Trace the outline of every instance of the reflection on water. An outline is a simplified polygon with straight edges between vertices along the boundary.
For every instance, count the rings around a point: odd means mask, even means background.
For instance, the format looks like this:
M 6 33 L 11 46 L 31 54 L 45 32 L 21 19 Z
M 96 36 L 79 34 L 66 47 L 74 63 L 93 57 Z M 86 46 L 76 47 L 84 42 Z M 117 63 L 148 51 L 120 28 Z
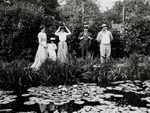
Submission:
M 141 82 L 141 81 L 122 81 L 118 82 L 113 82 L 110 86 L 103 88 L 105 87 L 100 87 L 95 84 L 81 84 L 70 86 L 48 87 L 41 86 L 39 87 L 34 87 L 30 88 L 27 92 L 19 96 L 15 96 L 13 92 L 5 91 L 0 91 L 0 112 L 11 113 L 15 112 L 14 113 L 18 112 L 19 113 L 23 112 L 30 113 L 119 113 L 117 112 L 124 113 L 130 112 L 141 113 L 149 113 L 150 111 L 150 81 Z

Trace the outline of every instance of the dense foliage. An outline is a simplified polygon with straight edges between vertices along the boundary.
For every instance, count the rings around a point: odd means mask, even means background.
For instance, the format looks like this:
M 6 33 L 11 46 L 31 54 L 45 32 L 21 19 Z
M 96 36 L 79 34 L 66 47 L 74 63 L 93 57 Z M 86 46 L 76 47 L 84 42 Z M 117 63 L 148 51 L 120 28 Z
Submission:
M 68 0 L 66 5 L 59 7 L 60 13 L 63 17 L 62 20 L 66 22 L 71 28 L 71 29 L 75 29 L 79 27 L 83 27 L 84 22 L 86 22 L 86 24 L 92 25 L 96 18 L 98 18 L 100 15 L 100 11 L 96 4 L 93 2 L 89 0 Z
M 97 34 L 101 29 L 101 24 L 105 22 L 111 27 L 111 21 L 118 23 L 122 22 L 122 12 L 123 2 L 116 2 L 116 3 L 112 10 L 107 11 L 109 12 L 100 13 L 98 7 L 94 3 L 89 0 L 67 0 L 67 5 L 59 7 L 59 6 L 56 0 L 14 0 L 9 3 L 1 2 L 0 6 L 0 57 L 2 61 L 0 63 L 0 86 L 3 88 L 9 88 L 28 87 L 36 85 L 46 85 L 75 84 L 81 82 L 95 82 L 102 85 L 108 84 L 112 81 L 118 80 L 135 79 L 147 79 L 150 71 L 149 65 L 139 67 L 139 57 L 135 53 L 149 55 L 150 41 L 149 37 L 150 35 L 150 18 L 149 16 L 150 8 L 148 3 L 145 3 L 141 0 L 129 0 L 124 3 L 126 6 L 125 26 L 125 30 L 124 35 L 117 31 L 113 31 L 111 28 L 114 38 L 112 45 L 112 56 L 116 58 L 117 57 L 125 57 L 127 52 L 129 54 L 134 53 L 130 58 L 128 62 L 127 60 L 128 65 L 121 67 L 117 67 L 117 63 L 111 63 L 113 62 L 105 63 L 100 65 L 99 58 L 94 58 L 99 56 L 99 44 L 95 40 Z M 56 62 L 48 61 L 44 64 L 42 66 L 40 70 L 36 72 L 28 68 L 31 64 L 29 62 L 33 61 L 38 44 L 37 35 L 38 34 L 40 25 L 42 24 L 46 25 L 47 31 L 48 39 L 53 36 L 55 31 L 64 21 L 72 32 L 71 36 L 67 38 L 67 42 L 69 47 L 69 51 L 70 55 L 68 64 L 61 64 L 60 62 Z M 93 37 L 92 44 L 90 49 L 92 53 L 85 59 L 79 58 L 80 54 L 79 42 L 78 37 L 80 32 L 82 32 L 84 24 L 89 24 L 89 32 L 91 32 Z M 56 37 L 56 44 L 58 41 L 58 37 Z M 83 23 L 86 21 L 87 23 Z
M 128 53 L 132 53 L 135 52 L 141 54 L 149 55 L 150 51 L 149 53 L 150 41 L 150 30 L 149 30 L 150 28 L 149 23 L 150 25 L 150 20 L 148 20 L 141 18 L 143 19 L 137 18 L 136 18 L 133 20 L 129 23 L 128 22 L 128 26 L 125 37 L 126 41 L 126 50 Z
M 150 29 L 149 25 L 150 19 L 149 15 L 150 9 L 150 4 L 148 0 L 142 1 L 144 0 L 125 0 L 123 1 L 119 1 L 115 3 L 114 7 L 105 13 L 104 14 L 105 18 L 110 22 L 112 21 L 115 23 L 123 23 L 123 13 L 124 15 L 124 23 L 125 21 L 124 25 L 125 31 L 123 35 L 123 42 L 122 44 L 124 45 L 122 50 L 126 52 L 124 53 L 128 53 L 128 55 L 134 52 L 141 54 L 149 55 L 149 36 L 150 34 L 149 29 Z M 123 11 L 123 6 L 124 8 L 124 14 Z
M 145 80 L 149 79 L 149 75 L 150 69 L 149 61 L 147 57 L 144 57 L 142 60 L 140 56 L 136 54 L 132 54 L 128 61 L 126 58 L 126 60 L 127 64 L 120 65 L 118 61 L 108 62 L 105 63 L 100 65 L 99 59 L 95 59 L 91 56 L 88 56 L 85 60 L 81 59 L 75 59 L 71 56 L 69 60 L 70 64 L 62 64 L 59 62 L 54 62 L 49 60 L 44 63 L 39 71 L 35 71 L 29 68 L 30 64 L 30 63 L 24 60 L 17 60 L 10 62 L 11 63 L 1 61 L 0 66 L 0 88 L 5 89 L 13 89 L 18 91 L 23 90 L 24 90 L 29 87 L 37 86 L 42 85 L 46 86 L 65 85 L 69 85 L 81 83 L 97 83 L 98 85 L 105 86 L 109 85 L 112 81 L 129 80 Z M 141 63 L 145 64 L 143 65 L 139 64 Z
M 38 2 L 35 0 L 29 1 L 19 0 L 21 1 L 14 0 L 16 1 L 11 1 L 11 4 L 3 3 L 0 4 L 1 6 L 0 11 L 1 9 L 0 18 L 0 42 L 1 40 L 0 47 L 0 55 L 3 60 L 10 61 L 16 59 L 21 59 L 23 58 L 27 60 L 33 60 L 33 56 L 35 55 L 36 49 L 38 44 L 37 35 L 39 31 L 39 28 L 41 24 L 45 24 L 48 28 L 51 24 L 52 28 L 47 30 L 49 30 L 53 29 L 53 27 L 57 21 L 54 17 L 58 18 L 58 14 L 56 11 L 57 3 L 58 2 L 54 0 L 49 2 L 50 1 L 43 1 L 45 2 L 39 1 Z M 52 15 L 49 16 L 47 12 L 47 11 Z M 42 2 L 43 4 L 40 3 Z M 52 6 L 54 7 L 49 7 Z M 52 10 L 50 11 L 47 10 Z

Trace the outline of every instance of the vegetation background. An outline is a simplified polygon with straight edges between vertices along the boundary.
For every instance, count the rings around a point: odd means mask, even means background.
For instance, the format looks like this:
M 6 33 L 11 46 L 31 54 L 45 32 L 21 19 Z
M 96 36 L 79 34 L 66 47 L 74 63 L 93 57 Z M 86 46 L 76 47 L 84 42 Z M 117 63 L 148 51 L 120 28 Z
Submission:
M 89 24 L 89 30 L 92 34 L 93 38 L 95 39 L 97 35 L 101 28 L 101 24 L 105 22 L 109 25 L 114 37 L 114 41 L 112 43 L 112 56 L 116 58 L 116 57 L 120 57 L 129 56 L 129 54 L 136 51 L 137 53 L 148 55 L 149 53 L 150 42 L 149 37 L 150 36 L 149 27 L 150 19 L 149 14 L 150 10 L 150 6 L 149 1 L 145 2 L 142 0 L 126 0 L 125 2 L 117 1 L 112 9 L 105 12 L 101 12 L 99 7 L 93 1 L 87 0 L 67 0 L 67 5 L 60 6 L 56 0 L 13 0 L 11 1 L 5 0 L 0 2 L 1 7 L 0 10 L 0 55 L 1 59 L 7 61 L 11 61 L 15 59 L 24 59 L 28 60 L 33 61 L 38 44 L 37 38 L 37 34 L 39 31 L 39 26 L 44 23 L 47 27 L 47 31 L 48 37 L 54 36 L 54 33 L 58 26 L 63 22 L 65 22 L 72 32 L 72 35 L 68 39 L 69 51 L 80 57 L 80 50 L 78 44 L 79 41 L 78 38 L 79 33 L 83 30 L 83 24 Z M 112 29 L 111 29 L 111 25 L 112 21 L 115 23 L 122 23 L 122 13 L 123 5 L 125 8 L 125 27 L 126 33 L 122 34 Z M 98 56 L 99 49 L 98 48 L 99 44 L 94 40 L 92 40 L 91 50 L 94 55 Z M 56 43 L 58 42 L 58 38 L 56 36 Z M 82 8 L 84 4 L 84 9 Z
M 62 84 L 76 83 L 84 81 L 89 82 L 96 82 L 100 83 L 103 81 L 107 82 L 109 81 L 131 79 L 141 79 L 140 75 L 142 75 L 143 79 L 147 78 L 149 70 L 148 65 L 145 69 L 136 68 L 137 66 L 138 58 L 139 54 L 144 56 L 143 59 L 150 54 L 149 47 L 150 49 L 150 2 L 147 0 L 133 0 L 117 1 L 113 7 L 113 8 L 105 12 L 101 12 L 100 7 L 97 6 L 94 1 L 88 0 L 67 0 L 67 4 L 62 6 L 55 0 L 0 0 L 0 54 L 1 64 L 0 83 L 4 88 L 9 87 L 26 86 L 33 84 L 41 84 L 45 83 L 47 84 L 52 83 L 52 85 L 57 84 L 55 83 Z M 70 59 L 70 63 L 67 65 L 60 65 L 56 63 L 56 67 L 51 68 L 51 65 L 44 64 L 45 68 L 42 68 L 40 72 L 38 73 L 31 72 L 31 70 L 24 70 L 24 68 L 29 66 L 29 64 L 33 62 L 38 45 L 37 35 L 41 24 L 45 24 L 47 28 L 48 39 L 52 36 L 56 37 L 56 45 L 58 42 L 58 38 L 54 34 L 54 33 L 60 24 L 61 26 L 64 21 L 72 32 L 72 36 L 68 37 L 67 42 L 69 46 Z M 96 70 L 90 67 L 99 62 L 99 44 L 94 40 L 101 29 L 102 22 L 108 24 L 110 29 L 113 33 L 114 39 L 112 43 L 112 57 L 118 59 L 115 61 L 121 62 L 118 58 L 128 57 L 131 64 L 126 70 L 121 71 L 113 67 L 114 64 L 109 64 L 103 65 Z M 78 36 L 83 29 L 84 24 L 89 24 L 89 30 L 92 34 L 93 38 L 91 48 L 90 48 L 92 55 L 89 55 L 84 61 L 80 56 L 80 52 Z M 111 28 L 112 26 L 112 22 L 119 24 L 122 23 L 122 19 L 123 15 L 122 10 L 125 6 L 125 21 L 124 25 L 125 31 L 122 33 Z M 62 76 L 58 72 L 58 70 L 62 69 Z M 122 61 L 126 63 L 126 59 Z M 64 79 L 60 80 L 60 76 Z M 131 58 L 133 62 L 130 61 Z M 136 61 L 133 60 L 137 59 Z

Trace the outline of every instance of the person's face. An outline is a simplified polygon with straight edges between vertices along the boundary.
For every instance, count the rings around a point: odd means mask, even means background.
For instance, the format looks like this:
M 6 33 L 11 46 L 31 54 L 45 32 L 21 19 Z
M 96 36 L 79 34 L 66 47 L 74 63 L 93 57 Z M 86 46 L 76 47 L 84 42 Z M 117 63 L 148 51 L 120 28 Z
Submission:
M 103 29 L 103 31 L 107 30 L 107 27 L 103 27 L 102 31 Z
M 65 32 L 64 29 L 61 29 L 61 32 Z
M 86 29 L 84 29 L 84 33 L 87 33 L 89 31 Z
M 45 27 L 40 31 L 45 32 Z

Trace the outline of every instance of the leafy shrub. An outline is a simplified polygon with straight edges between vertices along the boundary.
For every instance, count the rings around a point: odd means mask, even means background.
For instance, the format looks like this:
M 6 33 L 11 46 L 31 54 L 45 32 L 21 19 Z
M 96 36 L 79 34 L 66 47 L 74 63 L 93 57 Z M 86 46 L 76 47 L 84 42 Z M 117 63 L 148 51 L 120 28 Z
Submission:
M 34 71 L 34 70 L 29 68 L 30 64 L 30 63 L 24 60 L 19 60 L 13 61 L 9 63 L 1 61 L 0 70 L 0 88 L 9 89 L 14 89 L 18 90 L 20 88 L 25 89 L 32 86 L 43 85 L 67 85 L 75 84 L 81 82 L 94 82 L 93 77 L 94 79 L 93 72 L 93 64 L 98 62 L 96 60 L 94 61 L 93 57 L 89 55 L 90 56 L 85 59 L 87 60 L 81 59 L 73 60 L 73 59 L 70 55 L 70 59 L 68 63 L 66 65 L 65 63 L 63 64 L 59 62 L 54 62 L 49 60 L 44 63 L 38 71 Z
M 139 58 L 137 54 L 135 53 L 131 55 L 130 56 L 128 63 L 129 61 L 129 65 L 128 69 L 129 67 L 128 72 L 129 70 L 128 74 L 128 77 L 132 79 L 138 78 L 139 74 L 138 76 L 139 72 L 138 74 L 139 68 Z
M 0 75 L 0 86 L 3 88 L 9 89 L 12 88 L 17 89 L 19 85 L 20 86 L 22 85 L 21 81 L 23 73 L 23 67 L 26 66 L 26 62 L 24 61 L 20 61 L 18 64 L 18 61 L 14 61 L 10 63 L 7 63 L 1 62 Z
M 93 78 L 93 65 L 98 62 L 92 58 L 94 57 L 90 54 L 85 58 L 87 59 L 77 58 L 72 58 L 75 57 L 70 55 L 69 58 L 68 63 L 65 63 L 63 64 L 59 62 L 56 62 L 48 61 L 44 63 L 40 70 L 40 74 L 44 80 L 45 81 L 44 83 L 48 85 L 57 85 L 64 84 L 62 85 L 75 84 L 81 82 L 94 82 Z
M 44 63 L 41 68 L 39 72 L 40 76 L 41 76 L 41 80 L 43 80 L 43 83 L 47 85 L 58 85 L 62 84 L 60 85 L 74 84 L 78 82 L 77 78 L 78 74 L 82 73 L 81 72 L 79 68 L 79 67 L 72 65 L 67 64 L 63 64 L 59 62 L 48 61 Z
M 0 88 L 8 90 L 10 89 L 11 90 L 22 91 L 26 90 L 26 88 L 33 86 L 41 85 L 43 81 L 42 80 L 40 77 L 39 73 L 32 70 L 33 69 L 28 68 L 30 63 L 28 61 L 22 60 L 17 60 L 13 61 L 9 63 L 1 61 L 0 70 Z
M 104 63 L 103 63 L 95 67 L 93 71 L 93 76 L 95 76 L 95 80 L 97 83 L 98 84 L 102 86 L 106 86 L 107 85 L 112 81 L 113 81 L 113 74 L 112 73 L 113 69 L 112 71 L 113 67 L 113 63 L 111 62 L 106 62 Z
M 5 89 L 12 89 L 20 91 L 20 90 L 24 90 L 29 87 L 43 85 L 49 86 L 52 85 L 52 86 L 59 85 L 68 85 L 77 84 L 82 82 L 87 83 L 96 83 L 102 86 L 104 86 L 109 85 L 112 81 L 129 80 L 144 80 L 149 79 L 150 65 L 148 58 L 146 57 L 141 61 L 140 60 L 140 55 L 136 54 L 131 55 L 127 63 L 121 66 L 117 66 L 117 62 L 112 61 L 101 64 L 100 65 L 100 61 L 98 58 L 94 59 L 92 55 L 89 54 L 86 59 L 78 58 L 74 58 L 74 56 L 69 56 L 69 60 L 68 63 L 63 64 L 59 62 L 55 62 L 50 60 L 48 60 L 41 66 L 40 70 L 36 71 L 32 69 L 30 69 L 30 62 L 23 60 L 17 60 L 10 62 L 6 62 L 0 61 L 0 88 Z M 145 65 L 139 66 L 139 62 L 144 62 Z
M 120 65 L 116 64 L 114 68 L 113 69 L 112 74 L 114 77 L 115 82 L 117 79 L 117 81 L 120 80 L 145 80 L 150 79 L 149 74 L 150 70 L 149 66 L 150 68 L 149 62 L 150 62 L 148 58 L 149 57 L 139 55 L 135 53 L 133 54 L 131 54 L 129 58 L 129 60 L 128 58 L 125 64 L 125 62 Z
M 113 39 L 111 45 L 112 49 L 111 56 L 114 58 L 121 58 L 129 56 L 126 54 L 125 48 L 126 46 L 125 47 L 126 43 L 124 42 L 127 42 L 123 39 L 122 38 L 122 34 L 118 31 L 114 31 L 116 30 L 112 31 Z
M 129 23 L 127 25 L 126 33 L 125 37 L 126 41 L 126 50 L 128 53 L 132 53 L 135 52 L 139 54 L 145 54 L 145 55 L 149 54 L 149 50 L 148 50 L 150 43 L 149 37 L 150 35 L 150 30 L 149 32 L 150 27 L 150 25 L 149 27 L 150 21 L 148 19 L 138 18 L 139 17 L 131 19 Z

